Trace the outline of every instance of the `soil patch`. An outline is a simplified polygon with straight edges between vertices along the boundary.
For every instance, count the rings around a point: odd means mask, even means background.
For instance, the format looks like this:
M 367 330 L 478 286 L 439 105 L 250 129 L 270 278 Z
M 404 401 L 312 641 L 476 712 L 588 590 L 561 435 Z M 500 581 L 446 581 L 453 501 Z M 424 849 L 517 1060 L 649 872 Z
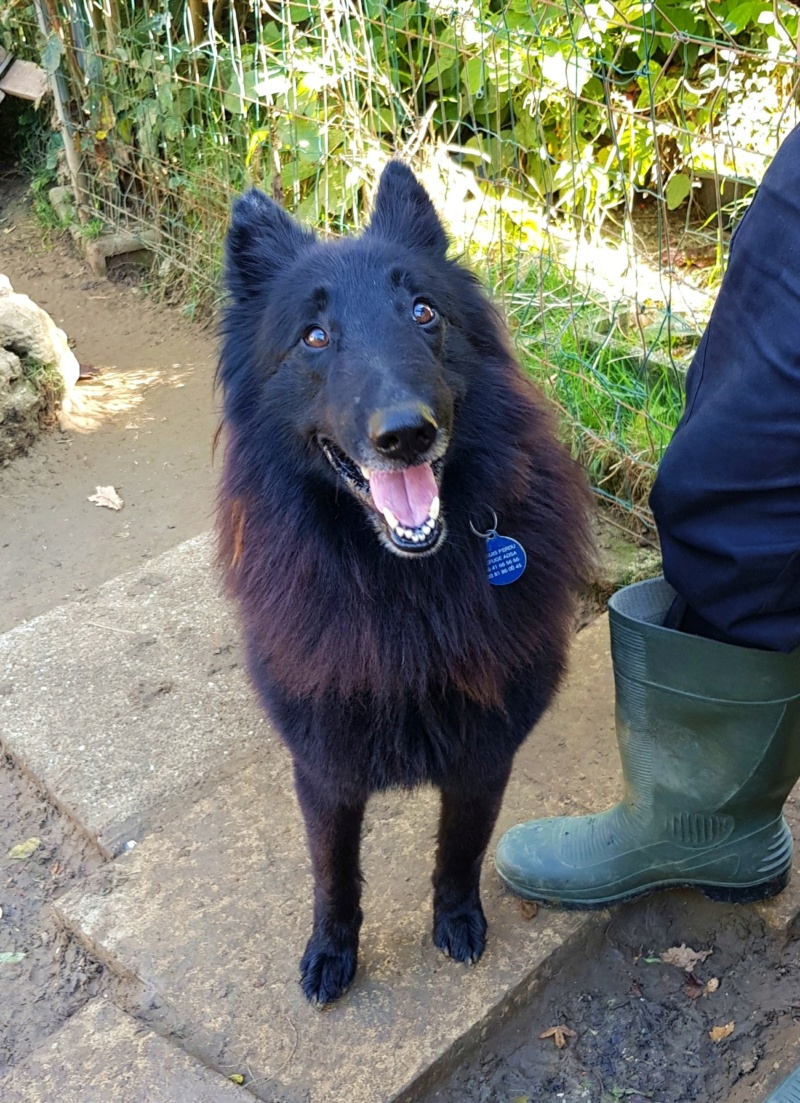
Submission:
M 0 961 L 0 1077 L 7 1066 L 40 1044 L 99 989 L 102 967 L 90 960 L 77 944 L 68 940 L 49 914 L 48 904 L 68 889 L 74 881 L 87 875 L 103 863 L 100 854 L 79 829 L 65 821 L 8 759 L 0 756 Z
M 425 1103 L 534 1103 L 542 1099 L 573 1103 L 755 1103 L 788 1074 L 800 1057 L 800 957 L 797 944 L 769 930 L 755 908 L 714 905 L 697 893 L 674 892 L 615 909 L 605 929 L 577 960 L 574 956 L 527 1007 L 497 1032 L 445 1083 L 425 1097 Z M 681 944 L 712 953 L 691 972 L 660 961 L 662 952 Z M 721 1028 L 722 1038 L 714 1042 L 710 1033 Z M 566 1026 L 561 1040 L 551 1029 Z

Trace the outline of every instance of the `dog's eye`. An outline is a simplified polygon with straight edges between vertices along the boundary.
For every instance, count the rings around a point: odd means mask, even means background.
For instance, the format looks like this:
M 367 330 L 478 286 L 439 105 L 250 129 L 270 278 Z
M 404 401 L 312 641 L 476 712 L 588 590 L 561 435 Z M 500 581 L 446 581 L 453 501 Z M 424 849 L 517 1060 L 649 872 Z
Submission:
M 303 337 L 304 343 L 309 347 L 319 349 L 328 346 L 330 339 L 328 334 L 321 326 L 311 326 L 305 333 Z
M 436 311 L 426 302 L 420 299 L 415 301 L 412 310 L 413 318 L 418 324 L 423 326 L 428 325 L 437 319 Z

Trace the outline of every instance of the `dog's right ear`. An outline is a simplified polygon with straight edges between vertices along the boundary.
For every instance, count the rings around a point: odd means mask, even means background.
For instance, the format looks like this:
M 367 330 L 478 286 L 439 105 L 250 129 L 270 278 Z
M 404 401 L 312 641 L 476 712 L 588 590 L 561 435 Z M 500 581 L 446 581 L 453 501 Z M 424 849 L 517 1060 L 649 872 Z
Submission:
M 234 298 L 241 301 L 255 297 L 291 263 L 301 250 L 316 241 L 314 234 L 304 229 L 275 202 L 258 189 L 253 188 L 236 200 L 232 209 L 231 223 L 225 241 L 224 277 L 226 286 Z

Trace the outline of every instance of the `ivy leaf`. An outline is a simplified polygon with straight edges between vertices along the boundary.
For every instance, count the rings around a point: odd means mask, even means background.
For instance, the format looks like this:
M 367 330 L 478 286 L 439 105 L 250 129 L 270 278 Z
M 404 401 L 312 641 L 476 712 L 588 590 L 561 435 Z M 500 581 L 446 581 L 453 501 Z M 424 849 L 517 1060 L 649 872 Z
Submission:
M 58 69 L 62 55 L 64 51 L 62 41 L 55 32 L 51 32 L 47 39 L 41 54 L 42 66 L 49 75 L 53 75 Z
M 685 173 L 677 173 L 672 176 L 666 185 L 665 194 L 668 210 L 675 210 L 688 196 L 691 190 L 691 180 Z

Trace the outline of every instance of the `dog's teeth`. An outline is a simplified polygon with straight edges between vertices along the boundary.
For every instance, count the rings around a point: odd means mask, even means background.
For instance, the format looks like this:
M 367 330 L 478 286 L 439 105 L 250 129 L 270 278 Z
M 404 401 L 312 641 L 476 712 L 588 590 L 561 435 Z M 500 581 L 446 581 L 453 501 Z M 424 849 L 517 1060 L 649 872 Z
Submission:
M 383 515 L 390 528 L 396 530 L 399 524 L 398 520 L 387 506 L 383 511 Z
M 413 532 L 411 536 L 412 540 L 418 543 L 422 541 L 424 537 L 420 532 Z
M 440 500 L 438 496 L 436 496 L 431 503 L 429 514 L 430 521 L 434 521 L 438 518 L 440 511 Z
M 412 533 L 409 529 L 398 527 L 397 530 L 398 534 L 407 539 L 411 538 Z
M 371 473 L 369 469 L 361 466 L 357 465 L 364 479 L 368 482 L 370 481 L 370 477 Z

